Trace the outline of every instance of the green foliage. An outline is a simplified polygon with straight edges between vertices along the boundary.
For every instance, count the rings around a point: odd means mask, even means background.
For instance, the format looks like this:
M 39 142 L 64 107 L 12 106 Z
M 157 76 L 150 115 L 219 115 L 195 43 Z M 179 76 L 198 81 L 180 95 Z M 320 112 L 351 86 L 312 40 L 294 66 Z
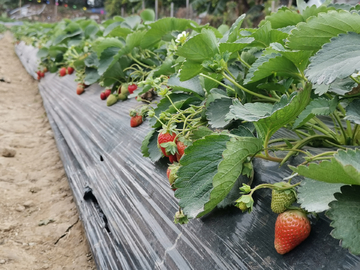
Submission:
M 335 238 L 341 240 L 341 246 L 345 248 L 349 249 L 349 251 L 355 255 L 360 255 L 360 241 L 359 237 L 360 235 L 359 220 L 360 196 L 359 198 L 360 186 L 345 186 L 341 188 L 341 193 L 335 193 L 336 200 L 330 203 L 330 210 L 327 211 L 326 214 L 332 221 L 330 225 L 335 228 L 330 234 Z

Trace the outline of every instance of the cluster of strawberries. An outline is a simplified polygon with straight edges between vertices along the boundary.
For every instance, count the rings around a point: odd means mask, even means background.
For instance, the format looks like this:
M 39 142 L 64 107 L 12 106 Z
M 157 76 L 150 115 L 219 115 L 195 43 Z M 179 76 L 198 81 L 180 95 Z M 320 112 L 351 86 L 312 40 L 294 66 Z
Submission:
M 37 75 L 37 80 L 40 81 L 41 79 L 41 78 L 45 77 L 45 73 L 48 71 L 47 67 L 45 67 L 41 70 L 39 70 L 36 72 L 38 76 Z

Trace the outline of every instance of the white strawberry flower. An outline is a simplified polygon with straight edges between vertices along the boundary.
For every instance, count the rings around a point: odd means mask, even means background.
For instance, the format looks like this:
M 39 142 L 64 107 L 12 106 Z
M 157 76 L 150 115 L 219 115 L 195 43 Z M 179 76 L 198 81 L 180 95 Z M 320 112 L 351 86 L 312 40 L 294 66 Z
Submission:
M 175 41 L 178 43 L 182 43 L 181 44 L 185 43 L 186 39 L 187 39 L 188 33 L 185 31 L 181 32 L 183 33 L 178 34 L 178 35 Z

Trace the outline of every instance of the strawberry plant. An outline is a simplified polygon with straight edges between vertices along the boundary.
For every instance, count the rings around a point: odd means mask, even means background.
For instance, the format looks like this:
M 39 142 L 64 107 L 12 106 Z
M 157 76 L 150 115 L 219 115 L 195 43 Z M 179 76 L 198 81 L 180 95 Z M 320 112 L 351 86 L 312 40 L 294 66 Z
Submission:
M 101 26 L 84 18 L 76 21 L 65 20 L 56 25 L 37 24 L 17 28 L 15 36 L 39 48 L 38 56 L 42 66 L 49 67 L 50 72 L 57 72 L 60 66 L 74 66 L 77 82 L 89 84 L 97 83 L 111 90 L 100 94 L 107 99 L 107 106 L 135 97 L 141 102 L 147 102 L 146 111 L 151 129 L 141 145 L 142 154 L 155 162 L 165 156 L 170 163 L 176 164 L 176 177 L 170 178 L 180 208 L 174 219 L 175 223 L 185 223 L 194 218 L 201 218 L 226 201 L 229 206 L 235 206 L 244 212 L 252 212 L 256 203 L 253 194 L 261 188 L 271 189 L 273 200 L 270 206 L 275 213 L 289 213 L 295 204 L 310 213 L 324 212 L 331 219 L 334 230 L 331 234 L 354 254 L 360 254 L 358 219 L 359 200 L 356 195 L 360 184 L 360 152 L 358 148 L 360 141 L 359 83 L 360 23 L 359 7 L 336 5 L 309 6 L 301 0 L 297 0 L 298 10 L 282 7 L 261 21 L 257 28 L 242 28 L 246 14 L 241 15 L 227 31 L 183 19 L 167 18 L 152 22 L 143 23 L 142 16 L 118 17 L 103 22 Z M 292 173 L 274 184 L 262 183 L 252 186 L 254 172 L 257 168 L 252 164 L 257 158 L 288 167 Z M 229 199 L 229 194 L 238 180 L 245 178 L 236 198 Z M 294 155 L 301 157 L 301 163 L 294 163 Z M 324 150 L 316 155 L 314 150 L 319 147 Z

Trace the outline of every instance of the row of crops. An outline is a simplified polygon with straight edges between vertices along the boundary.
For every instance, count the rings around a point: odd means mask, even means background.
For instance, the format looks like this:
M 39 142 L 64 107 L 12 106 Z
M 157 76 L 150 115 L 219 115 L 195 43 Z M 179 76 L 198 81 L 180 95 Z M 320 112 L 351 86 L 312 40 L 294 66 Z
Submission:
M 200 25 L 190 20 L 166 17 L 155 22 L 152 10 L 144 10 L 139 16 L 115 17 L 98 24 L 90 19 L 64 20 L 55 24 L 27 23 L 13 29 L 15 38 L 39 49 L 38 54 L 39 63 L 38 80 L 50 72 L 65 76 L 75 70 L 78 94 L 86 95 L 86 86 L 97 83 L 104 88 L 99 94 L 99 100 L 105 107 L 131 99 L 139 100 L 139 106 L 129 112 L 129 121 L 134 128 L 146 120 L 152 128 L 139 147 L 144 155 L 154 163 L 163 158 L 168 159 L 169 166 L 167 175 L 180 209 L 174 215 L 174 222 L 183 224 L 209 213 L 220 204 L 239 208 L 243 213 L 254 211 L 254 194 L 260 189 L 266 188 L 272 190 L 271 208 L 278 219 L 275 230 L 275 248 L 281 254 L 288 252 L 308 236 L 311 229 L 309 220 L 324 212 L 332 222 L 332 236 L 353 254 L 360 255 L 360 229 L 358 225 L 360 217 L 360 151 L 357 146 L 360 142 L 359 58 L 360 52 L 360 6 L 332 4 L 318 6 L 309 6 L 298 0 L 298 11 L 283 7 L 263 20 L 257 28 L 241 28 L 245 13 L 230 27 L 223 25 L 216 29 L 208 25 Z M 285 179 L 278 179 L 278 183 L 253 186 L 252 179 L 256 168 L 253 163 L 258 158 L 290 167 L 292 173 Z M 288 248 L 282 248 L 282 230 L 290 229 L 293 237 L 302 239 Z M 244 180 L 235 200 L 228 199 L 234 185 L 242 175 Z M 294 156 L 300 156 L 302 161 L 297 164 L 292 163 Z M 314 148 L 322 148 L 321 153 L 314 154 Z M 297 222 L 295 229 L 288 223 Z M 280 129 L 285 136 L 277 136 Z M 298 227 L 305 226 L 305 231 Z

